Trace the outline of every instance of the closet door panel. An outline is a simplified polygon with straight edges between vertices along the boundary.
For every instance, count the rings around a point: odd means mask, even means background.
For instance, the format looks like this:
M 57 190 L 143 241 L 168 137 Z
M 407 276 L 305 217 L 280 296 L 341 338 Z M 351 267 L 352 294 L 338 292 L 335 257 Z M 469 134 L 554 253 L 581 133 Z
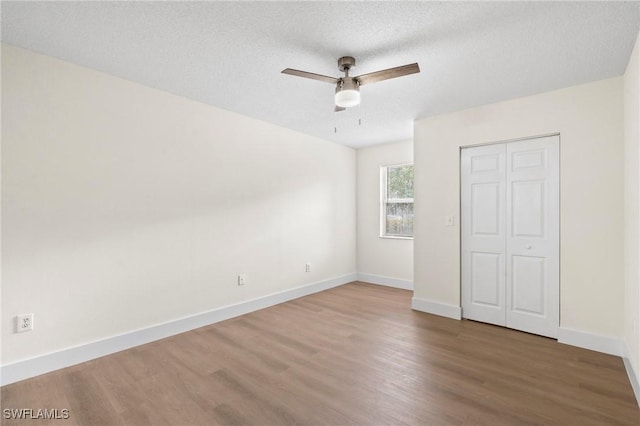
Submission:
M 550 337 L 557 337 L 559 322 L 559 136 L 553 136 L 509 143 L 506 145 L 507 175 L 507 193 L 506 286 L 506 326 L 516 329 Z
M 487 146 L 464 149 L 461 155 L 461 203 L 462 207 L 461 224 L 463 247 L 461 259 L 462 297 L 463 317 L 499 325 L 505 325 L 505 202 L 505 146 Z

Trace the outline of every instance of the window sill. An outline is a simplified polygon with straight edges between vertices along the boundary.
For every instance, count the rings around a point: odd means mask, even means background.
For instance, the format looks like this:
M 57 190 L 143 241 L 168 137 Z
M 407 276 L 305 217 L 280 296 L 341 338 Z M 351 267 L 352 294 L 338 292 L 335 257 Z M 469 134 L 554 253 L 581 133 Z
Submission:
M 405 236 L 400 236 L 386 235 L 382 235 L 378 238 L 385 239 L 406 240 L 413 240 L 414 238 L 413 236 L 409 237 Z

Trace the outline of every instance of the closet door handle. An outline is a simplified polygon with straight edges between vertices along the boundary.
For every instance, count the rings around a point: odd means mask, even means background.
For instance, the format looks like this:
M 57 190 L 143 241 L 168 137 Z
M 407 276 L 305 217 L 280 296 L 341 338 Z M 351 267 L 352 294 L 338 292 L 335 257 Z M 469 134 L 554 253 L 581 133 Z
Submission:
M 528 250 L 531 250 L 532 249 L 532 245 L 527 245 L 524 247 Z

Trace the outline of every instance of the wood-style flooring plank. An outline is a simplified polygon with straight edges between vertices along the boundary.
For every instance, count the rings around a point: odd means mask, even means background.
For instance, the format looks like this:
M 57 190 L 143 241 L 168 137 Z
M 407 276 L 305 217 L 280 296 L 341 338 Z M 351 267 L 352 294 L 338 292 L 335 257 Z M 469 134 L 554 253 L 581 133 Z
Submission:
M 410 310 L 412 292 L 362 283 L 352 283 L 232 319 L 7 386 L 1 389 L 2 408 L 68 409 L 70 417 L 65 420 L 2 420 L 3 425 L 288 425 L 604 425 L 640 425 L 640 412 L 620 358 L 557 343 L 551 339 L 471 321 L 457 321 Z

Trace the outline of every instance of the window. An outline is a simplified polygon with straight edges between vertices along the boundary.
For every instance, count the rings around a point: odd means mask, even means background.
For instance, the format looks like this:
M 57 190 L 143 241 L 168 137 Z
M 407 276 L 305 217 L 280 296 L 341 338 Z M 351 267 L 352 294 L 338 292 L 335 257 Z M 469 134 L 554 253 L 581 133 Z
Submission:
M 381 237 L 398 238 L 413 238 L 413 222 L 414 218 L 413 209 L 414 200 L 413 195 L 414 169 L 413 164 L 401 164 L 381 167 Z

